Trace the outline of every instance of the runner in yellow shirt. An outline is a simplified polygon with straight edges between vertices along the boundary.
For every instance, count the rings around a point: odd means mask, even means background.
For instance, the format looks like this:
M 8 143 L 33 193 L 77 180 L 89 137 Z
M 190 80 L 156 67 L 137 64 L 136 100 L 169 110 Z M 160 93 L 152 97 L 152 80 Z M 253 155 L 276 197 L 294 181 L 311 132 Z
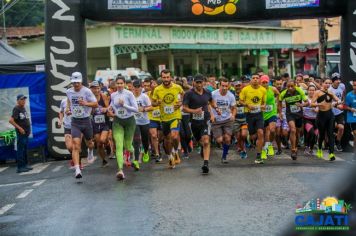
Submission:
M 168 156 L 169 160 L 169 167 L 173 169 L 175 165 L 180 163 L 180 158 L 178 153 L 179 137 L 180 121 L 182 117 L 181 110 L 183 96 L 184 92 L 181 86 L 172 83 L 173 78 L 172 78 L 170 70 L 163 70 L 161 73 L 161 77 L 163 82 L 160 86 L 156 87 L 153 93 L 152 98 L 152 106 L 160 106 L 160 111 L 162 126 L 163 135 L 165 136 L 165 151 Z
M 251 81 L 250 85 L 244 87 L 240 94 L 240 104 L 243 104 L 245 107 L 246 119 L 248 124 L 248 128 L 250 137 L 250 140 L 255 140 L 257 135 L 257 140 L 256 144 L 257 152 L 257 156 L 255 162 L 257 164 L 263 164 L 263 159 L 262 161 L 261 154 L 262 148 L 264 144 L 264 124 L 263 113 L 261 113 L 265 110 L 266 98 L 267 93 L 265 88 L 259 84 L 260 77 L 256 74 L 254 74 Z

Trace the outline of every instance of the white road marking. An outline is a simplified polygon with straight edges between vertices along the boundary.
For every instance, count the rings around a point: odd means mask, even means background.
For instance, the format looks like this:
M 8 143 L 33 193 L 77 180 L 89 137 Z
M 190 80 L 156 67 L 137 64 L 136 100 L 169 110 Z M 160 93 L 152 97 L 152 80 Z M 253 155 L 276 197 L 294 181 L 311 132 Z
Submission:
M 16 205 L 14 204 L 9 204 L 7 205 L 6 205 L 0 209 L 0 215 L 3 215 L 4 214 L 13 207 Z
M 24 182 L 13 183 L 5 184 L 0 184 L 0 187 L 17 186 L 16 185 L 34 184 L 31 186 L 38 186 L 44 183 L 47 180 L 43 179 L 45 180 L 30 181 Z
M 60 171 L 60 169 L 64 166 L 58 166 L 52 170 L 52 172 L 56 172 Z
M 15 198 L 19 199 L 24 198 L 28 196 L 34 189 L 28 189 L 24 191 Z
M 50 165 L 51 164 L 44 164 L 40 163 L 42 164 L 37 164 L 32 166 L 33 170 L 32 170 L 28 172 L 20 173 L 20 175 L 25 175 L 36 174 L 40 173 Z
M 9 168 L 10 167 L 1 167 L 0 169 L 0 173 Z
M 31 186 L 36 187 L 42 185 L 46 180 L 45 178 L 44 180 L 36 181 L 36 183 Z

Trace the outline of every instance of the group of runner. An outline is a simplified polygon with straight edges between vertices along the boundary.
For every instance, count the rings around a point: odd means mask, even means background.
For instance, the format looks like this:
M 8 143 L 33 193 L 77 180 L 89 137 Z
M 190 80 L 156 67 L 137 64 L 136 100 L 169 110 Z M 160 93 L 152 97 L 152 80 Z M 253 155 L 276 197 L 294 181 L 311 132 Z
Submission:
M 122 181 L 125 177 L 123 170 L 125 165 L 131 166 L 136 170 L 140 170 L 140 161 L 148 162 L 152 156 L 158 164 L 162 162 L 161 143 L 168 160 L 168 166 L 172 169 L 181 162 L 179 151 L 183 152 L 183 157 L 188 158 L 193 148 L 193 140 L 200 149 L 200 154 L 203 159 L 202 174 L 209 174 L 210 144 L 214 143 L 222 148 L 221 163 L 228 164 L 227 156 L 231 145 L 236 143 L 237 150 L 241 158 L 247 158 L 247 147 L 256 148 L 255 164 L 262 164 L 268 156 L 280 155 L 283 148 L 291 148 L 291 160 L 297 160 L 299 147 L 304 146 L 304 153 L 309 156 L 314 155 L 313 150 L 317 143 L 316 157 L 323 158 L 323 147 L 329 150 L 329 161 L 335 161 L 334 147 L 342 152 L 341 143 L 345 125 L 344 112 L 347 112 L 347 121 L 356 140 L 356 80 L 352 81 L 354 90 L 347 94 L 339 74 L 335 73 L 331 78 L 318 82 L 305 75 L 298 74 L 293 81 L 288 74 L 271 79 L 262 73 L 255 74 L 250 78 L 244 76 L 233 82 L 221 77 L 217 83 L 214 76 L 206 77 L 200 74 L 189 78 L 173 78 L 171 71 L 163 69 L 158 80 L 149 77 L 143 80 L 136 78 L 130 82 L 120 75 L 104 89 L 98 81 L 93 81 L 88 88 L 82 84 L 83 80 L 81 72 L 74 72 L 71 77 L 71 87 L 67 91 L 67 97 L 61 104 L 59 125 L 64 125 L 66 147 L 71 153 L 76 178 L 82 178 L 80 162 L 81 142 L 85 140 L 88 150 L 88 164 L 95 161 L 93 150 L 95 145 L 103 167 L 108 165 L 107 156 L 115 156 L 118 164 L 117 178 Z

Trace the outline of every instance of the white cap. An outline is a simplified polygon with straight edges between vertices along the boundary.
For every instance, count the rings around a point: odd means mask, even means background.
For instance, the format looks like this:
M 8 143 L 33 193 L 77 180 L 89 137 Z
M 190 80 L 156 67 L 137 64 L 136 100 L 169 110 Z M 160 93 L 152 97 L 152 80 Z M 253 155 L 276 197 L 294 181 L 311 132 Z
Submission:
M 73 72 L 70 78 L 70 79 L 72 83 L 75 82 L 81 82 L 83 81 L 82 74 L 79 72 Z

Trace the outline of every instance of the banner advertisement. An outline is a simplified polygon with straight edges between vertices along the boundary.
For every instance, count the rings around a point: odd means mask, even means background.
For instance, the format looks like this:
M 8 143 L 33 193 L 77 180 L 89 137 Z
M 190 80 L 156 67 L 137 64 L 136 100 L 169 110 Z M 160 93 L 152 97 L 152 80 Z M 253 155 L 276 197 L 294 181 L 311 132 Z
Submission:
M 274 9 L 293 8 L 312 7 L 319 7 L 320 1 L 321 0 L 266 0 L 266 9 Z
M 162 6 L 162 0 L 109 0 L 108 3 L 108 9 L 115 10 L 161 10 Z

